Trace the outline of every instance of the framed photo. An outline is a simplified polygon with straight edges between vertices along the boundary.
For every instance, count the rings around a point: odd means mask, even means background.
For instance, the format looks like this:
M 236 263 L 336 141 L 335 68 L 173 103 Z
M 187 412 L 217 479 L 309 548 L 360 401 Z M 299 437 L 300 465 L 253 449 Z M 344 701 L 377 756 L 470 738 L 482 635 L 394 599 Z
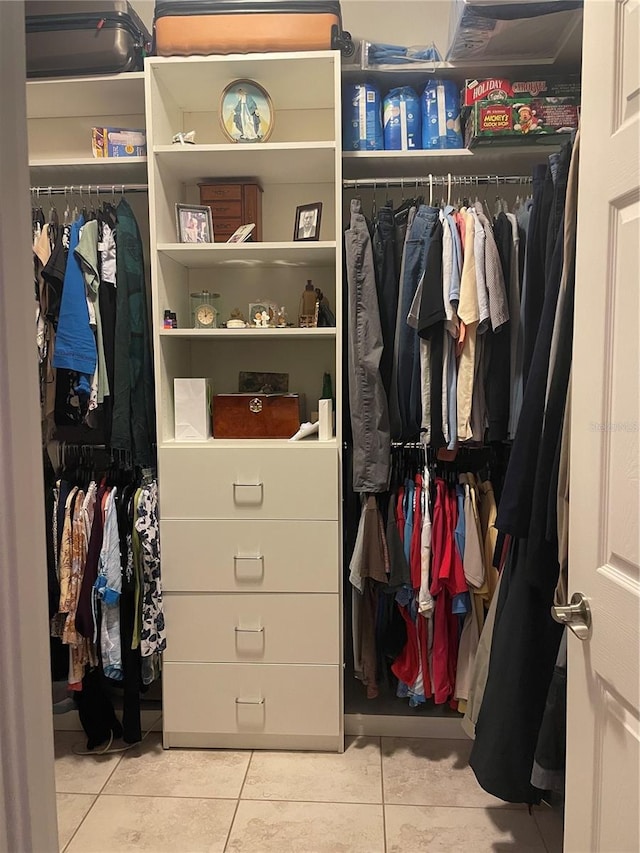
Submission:
M 176 204 L 176 222 L 178 243 L 214 243 L 214 236 L 211 209 L 207 206 L 203 206 L 183 204 Z
M 238 243 L 245 242 L 250 239 L 251 235 L 255 228 L 255 223 L 251 223 L 239 227 L 227 241 L 227 243 Z
M 241 79 L 233 82 L 226 87 L 222 95 L 220 110 L 220 116 L 223 132 L 227 138 L 233 142 L 247 143 L 266 142 L 273 131 L 275 117 L 271 99 L 267 91 L 256 82 L 246 79 Z
M 298 206 L 296 210 L 296 216 L 294 230 L 294 241 L 318 241 L 320 237 L 320 231 L 322 208 L 322 202 L 317 202 L 312 204 Z

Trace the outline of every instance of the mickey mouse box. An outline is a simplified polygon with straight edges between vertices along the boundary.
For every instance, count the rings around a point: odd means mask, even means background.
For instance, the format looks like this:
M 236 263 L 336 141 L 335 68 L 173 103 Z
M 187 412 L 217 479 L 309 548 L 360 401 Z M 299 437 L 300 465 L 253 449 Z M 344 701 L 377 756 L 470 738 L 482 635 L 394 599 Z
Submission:
M 484 142 L 493 144 L 501 142 L 513 143 L 515 138 L 526 137 L 529 141 L 556 142 L 558 135 L 569 133 L 578 127 L 579 115 L 579 99 L 564 97 L 548 97 L 544 98 L 521 99 L 513 98 L 497 102 L 489 100 L 477 101 L 470 109 L 465 128 L 465 144 L 471 148 Z

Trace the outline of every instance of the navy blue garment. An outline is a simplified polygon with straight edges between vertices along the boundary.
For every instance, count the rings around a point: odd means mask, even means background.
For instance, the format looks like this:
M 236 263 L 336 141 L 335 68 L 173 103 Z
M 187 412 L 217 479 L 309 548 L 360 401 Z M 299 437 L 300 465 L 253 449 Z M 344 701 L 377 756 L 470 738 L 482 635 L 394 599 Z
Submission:
M 406 440 L 416 439 L 419 434 L 421 426 L 421 395 L 413 389 L 420 376 L 420 359 L 418 331 L 407 324 L 407 319 L 416 291 L 425 271 L 429 246 L 433 228 L 439 217 L 439 212 L 437 208 L 421 205 L 415 215 L 405 245 L 405 262 L 403 279 L 400 284 L 395 347 L 397 358 L 394 366 L 395 378 L 397 384 L 398 402 L 401 424 L 401 439 Z
M 113 449 L 132 452 L 135 465 L 147 466 L 154 463 L 155 425 L 155 405 L 142 244 L 136 220 L 128 202 L 123 198 L 117 206 L 117 274 L 114 383 L 111 445 Z
M 379 369 L 385 391 L 389 396 L 393 364 L 393 357 L 398 299 L 398 278 L 399 274 L 395 254 L 395 229 L 393 209 L 386 205 L 379 210 L 373 236 L 372 243 L 380 320 L 384 348 L 381 356 Z
M 553 181 L 550 168 L 546 165 L 539 165 L 533 169 L 533 205 L 528 230 L 525 265 L 525 274 L 526 284 L 522 309 L 523 321 L 523 382 L 526 387 L 545 295 L 545 274 L 547 250 L 547 232 L 553 200 Z
M 90 326 L 84 278 L 79 261 L 75 254 L 75 249 L 78 244 L 80 230 L 85 220 L 81 217 L 71 227 L 70 242 L 65 273 L 53 359 L 53 367 L 58 368 L 66 368 L 88 377 L 87 393 L 97 364 L 97 352 L 95 336 Z

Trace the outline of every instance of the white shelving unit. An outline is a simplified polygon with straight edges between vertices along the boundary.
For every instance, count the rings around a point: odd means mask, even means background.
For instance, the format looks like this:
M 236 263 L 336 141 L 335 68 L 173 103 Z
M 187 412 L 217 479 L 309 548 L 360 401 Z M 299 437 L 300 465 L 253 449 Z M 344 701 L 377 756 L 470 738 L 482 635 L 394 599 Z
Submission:
M 214 393 L 237 392 L 240 370 L 289 373 L 289 391 L 304 395 L 303 421 L 316 409 L 325 371 L 331 373 L 336 400 L 341 401 L 341 159 L 340 56 L 333 52 L 300 53 L 148 60 L 146 86 L 151 232 L 151 256 L 163 576 L 168 642 L 163 673 L 164 747 L 179 746 L 342 750 L 343 746 L 340 536 L 340 430 L 332 441 L 230 440 L 215 438 L 199 443 L 175 441 L 173 379 L 209 377 Z M 210 178 L 236 178 L 254 176 L 263 188 L 263 243 L 188 245 L 176 243 L 175 203 L 199 201 L 197 182 Z M 219 323 L 236 307 L 247 315 L 249 303 L 268 299 L 286 307 L 290 321 L 297 322 L 301 293 L 309 279 L 325 293 L 337 317 L 337 328 L 209 330 L 191 329 L 189 294 L 205 289 L 218 294 Z M 229 144 L 222 134 L 218 111 L 222 92 L 229 83 L 240 78 L 254 79 L 270 93 L 275 113 L 275 131 L 268 142 L 251 145 Z M 319 201 L 323 204 L 320 242 L 292 242 L 296 206 Z M 177 148 L 170 143 L 175 132 L 196 129 L 197 145 Z M 177 313 L 179 329 L 165 331 L 162 318 L 166 309 Z M 304 625 L 307 639 L 300 643 L 299 626 Z

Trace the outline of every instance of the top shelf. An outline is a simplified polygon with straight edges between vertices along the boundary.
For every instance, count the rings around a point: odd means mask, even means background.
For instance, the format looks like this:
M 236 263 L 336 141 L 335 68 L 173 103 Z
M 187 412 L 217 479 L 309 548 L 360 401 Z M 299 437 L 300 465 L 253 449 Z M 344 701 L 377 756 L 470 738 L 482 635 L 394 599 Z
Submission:
M 27 119 L 55 118 L 59 119 L 71 117 L 96 116 L 144 115 L 145 109 L 144 80 L 144 72 L 133 72 L 121 74 L 92 77 L 64 78 L 53 78 L 29 80 L 26 85 Z

